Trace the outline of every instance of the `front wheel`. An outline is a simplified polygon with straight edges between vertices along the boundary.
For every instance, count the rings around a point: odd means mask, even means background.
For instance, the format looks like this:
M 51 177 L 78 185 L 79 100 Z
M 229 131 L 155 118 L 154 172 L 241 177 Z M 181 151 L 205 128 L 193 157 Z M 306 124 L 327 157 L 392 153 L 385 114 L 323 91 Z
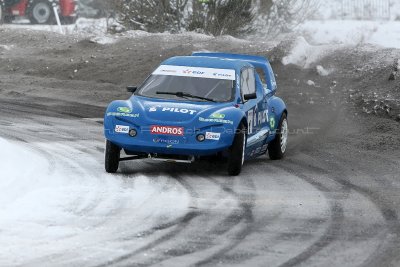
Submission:
M 229 149 L 228 164 L 228 174 L 231 176 L 236 176 L 240 174 L 244 161 L 245 153 L 246 141 L 246 137 L 245 128 L 242 123 L 237 130 L 235 134 L 234 140 L 232 145 Z
M 283 113 L 276 131 L 276 135 L 275 139 L 271 142 L 269 143 L 268 147 L 268 151 L 270 159 L 274 160 L 278 160 L 283 158 L 286 151 L 288 138 L 288 127 L 287 114 Z
M 116 173 L 118 169 L 119 165 L 120 155 L 120 148 L 108 140 L 106 141 L 105 154 L 105 168 L 106 172 L 111 173 Z

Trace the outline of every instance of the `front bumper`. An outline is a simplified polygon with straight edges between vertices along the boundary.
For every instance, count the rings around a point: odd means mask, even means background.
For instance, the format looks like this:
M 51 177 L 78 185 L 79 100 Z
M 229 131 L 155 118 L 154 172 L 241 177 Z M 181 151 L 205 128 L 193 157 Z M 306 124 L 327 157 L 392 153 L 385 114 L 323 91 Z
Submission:
M 195 136 L 186 136 L 177 138 L 172 136 L 156 135 L 150 136 L 146 138 L 138 136 L 134 137 L 130 137 L 129 134 L 106 134 L 106 138 L 113 143 L 126 151 L 127 154 L 137 154 L 141 153 L 152 154 L 168 154 L 173 155 L 196 156 L 203 156 L 212 155 L 227 149 L 232 145 L 230 143 L 226 143 L 222 140 L 205 140 L 202 142 L 197 141 Z

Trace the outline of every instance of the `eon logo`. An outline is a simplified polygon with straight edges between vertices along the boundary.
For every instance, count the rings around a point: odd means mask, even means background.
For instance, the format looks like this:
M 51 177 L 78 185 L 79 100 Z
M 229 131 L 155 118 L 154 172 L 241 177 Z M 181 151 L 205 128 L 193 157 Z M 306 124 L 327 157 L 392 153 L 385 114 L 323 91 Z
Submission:
M 206 134 L 205 138 L 208 140 L 216 140 L 216 141 L 220 140 L 221 134 L 222 133 L 206 132 Z
M 129 126 L 117 125 L 115 127 L 115 132 L 118 133 L 129 133 Z
M 165 107 L 161 110 L 164 112 L 166 111 L 178 113 L 188 114 L 192 115 L 196 113 L 198 111 L 194 110 L 187 109 L 173 108 Z
M 183 136 L 184 134 L 184 129 L 183 127 L 165 126 L 160 126 L 153 125 L 150 129 L 151 134 L 171 135 L 178 136 Z
M 185 74 L 190 74 L 193 72 L 190 70 L 183 70 L 182 72 Z

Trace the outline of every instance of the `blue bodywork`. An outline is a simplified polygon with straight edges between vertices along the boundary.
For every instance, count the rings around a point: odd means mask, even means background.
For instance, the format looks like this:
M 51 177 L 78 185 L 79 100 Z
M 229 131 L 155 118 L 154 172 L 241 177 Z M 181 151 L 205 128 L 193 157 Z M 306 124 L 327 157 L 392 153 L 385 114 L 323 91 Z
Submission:
M 191 156 L 197 157 L 211 155 L 221 152 L 225 153 L 233 143 L 235 132 L 241 123 L 247 128 L 247 141 L 244 158 L 249 159 L 265 154 L 268 145 L 275 137 L 275 131 L 283 113 L 287 113 L 286 105 L 281 99 L 275 96 L 277 87 L 274 74 L 269 61 L 264 57 L 244 55 L 219 53 L 192 53 L 192 56 L 174 57 L 166 60 L 161 65 L 224 69 L 234 70 L 236 74 L 234 85 L 235 97 L 231 102 L 212 102 L 181 99 L 179 100 L 146 97 L 134 95 L 127 100 L 113 101 L 106 110 L 104 121 L 104 131 L 106 139 L 123 149 L 128 155 L 149 154 L 157 154 Z M 246 101 L 242 100 L 241 87 L 241 74 L 243 69 L 254 68 L 257 98 Z M 155 134 L 151 132 L 152 126 L 165 126 L 184 129 L 184 135 L 177 135 Z M 213 138 L 199 142 L 196 138 L 198 134 L 204 134 L 208 133 L 214 133 Z M 126 131 L 135 129 L 138 134 L 132 138 Z M 117 132 L 115 127 L 125 126 L 122 132 Z M 259 74 L 265 76 L 260 78 Z

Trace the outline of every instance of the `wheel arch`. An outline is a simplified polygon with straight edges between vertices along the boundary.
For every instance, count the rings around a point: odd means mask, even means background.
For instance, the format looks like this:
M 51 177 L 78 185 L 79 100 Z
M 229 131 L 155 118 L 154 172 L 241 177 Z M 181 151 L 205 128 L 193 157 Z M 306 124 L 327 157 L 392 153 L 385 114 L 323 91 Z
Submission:
M 274 96 L 274 97 L 271 98 L 270 103 L 271 106 L 273 110 L 273 113 L 275 113 L 277 117 L 278 115 L 280 120 L 281 117 L 283 113 L 287 114 L 285 115 L 288 116 L 288 111 L 286 105 L 282 99 Z

